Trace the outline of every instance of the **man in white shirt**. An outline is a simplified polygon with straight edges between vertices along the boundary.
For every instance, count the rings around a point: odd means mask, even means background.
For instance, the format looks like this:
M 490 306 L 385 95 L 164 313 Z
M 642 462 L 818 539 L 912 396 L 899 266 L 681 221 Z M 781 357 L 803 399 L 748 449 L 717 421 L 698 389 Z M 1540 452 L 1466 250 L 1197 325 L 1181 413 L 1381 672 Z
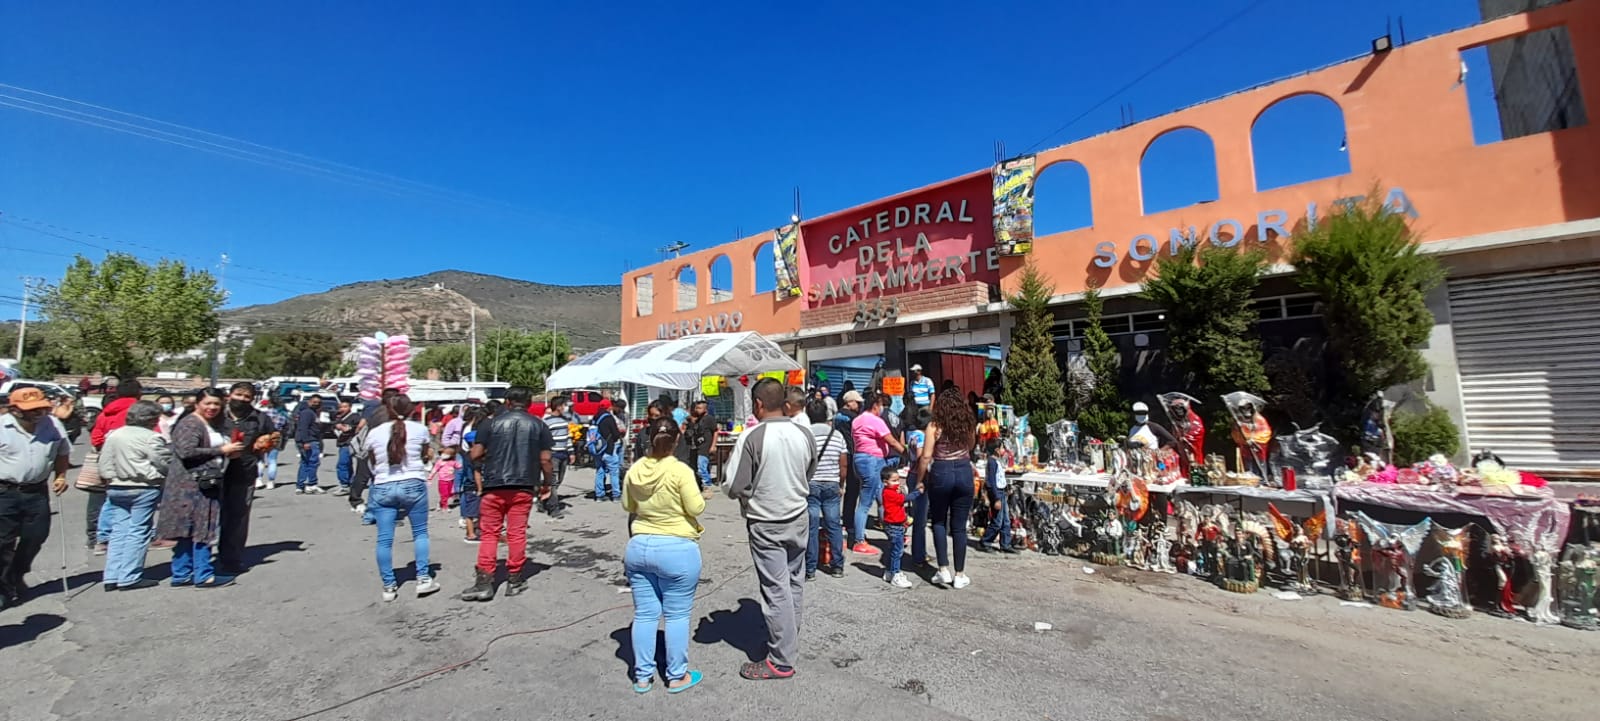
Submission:
M 49 535 L 51 519 L 48 491 L 59 495 L 67 489 L 66 473 L 69 467 L 70 446 L 64 426 L 51 413 L 52 405 L 38 388 L 20 388 L 9 395 L 11 412 L 0 417 L 0 609 L 16 605 L 27 590 L 24 577 Z M 46 480 L 54 476 L 47 488 Z

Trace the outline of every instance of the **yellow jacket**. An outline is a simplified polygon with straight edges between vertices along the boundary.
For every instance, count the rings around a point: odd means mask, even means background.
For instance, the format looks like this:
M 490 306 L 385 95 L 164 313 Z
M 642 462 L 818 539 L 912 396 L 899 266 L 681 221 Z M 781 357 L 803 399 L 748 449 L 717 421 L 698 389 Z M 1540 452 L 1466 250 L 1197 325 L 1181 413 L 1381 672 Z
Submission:
M 631 530 L 634 535 L 646 534 L 682 537 L 693 540 L 698 539 L 703 529 L 696 518 L 704 512 L 706 504 L 693 470 L 674 457 L 659 459 L 647 457 L 635 462 L 627 473 L 622 496 L 624 509 L 634 516 Z

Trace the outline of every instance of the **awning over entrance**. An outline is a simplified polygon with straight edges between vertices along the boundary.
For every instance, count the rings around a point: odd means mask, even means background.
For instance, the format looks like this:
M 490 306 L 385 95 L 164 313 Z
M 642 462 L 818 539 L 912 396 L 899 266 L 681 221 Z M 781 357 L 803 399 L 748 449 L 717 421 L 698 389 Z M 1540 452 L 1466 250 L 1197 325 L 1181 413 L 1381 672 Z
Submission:
M 549 389 L 567 389 L 591 387 L 603 383 L 633 383 L 652 387 L 685 390 L 700 387 L 702 376 L 737 376 L 764 372 L 800 370 L 801 366 L 775 343 L 755 332 L 695 335 L 668 341 L 649 341 L 631 345 L 606 348 L 584 355 L 556 371 L 546 384 Z

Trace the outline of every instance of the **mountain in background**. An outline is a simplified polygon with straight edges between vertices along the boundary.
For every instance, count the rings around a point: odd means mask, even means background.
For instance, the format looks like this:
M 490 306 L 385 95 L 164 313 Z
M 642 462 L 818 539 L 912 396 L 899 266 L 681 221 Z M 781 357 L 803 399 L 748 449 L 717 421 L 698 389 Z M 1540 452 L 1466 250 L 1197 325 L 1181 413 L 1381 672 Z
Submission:
M 273 303 L 221 311 L 223 326 L 237 326 L 249 334 L 298 330 L 324 330 L 347 342 L 377 331 L 409 335 L 417 345 L 464 342 L 469 336 L 472 306 L 478 307 L 478 334 L 497 328 L 548 332 L 553 321 L 579 351 L 618 344 L 620 324 L 620 286 L 559 286 L 454 270 L 446 270 L 409 278 L 358 282 Z

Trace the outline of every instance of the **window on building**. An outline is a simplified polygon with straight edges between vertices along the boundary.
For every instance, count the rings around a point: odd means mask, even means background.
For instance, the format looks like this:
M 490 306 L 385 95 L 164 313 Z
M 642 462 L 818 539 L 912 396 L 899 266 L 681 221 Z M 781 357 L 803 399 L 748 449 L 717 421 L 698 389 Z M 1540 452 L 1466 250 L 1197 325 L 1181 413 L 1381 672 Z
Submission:
M 1144 214 L 1151 214 L 1217 200 L 1218 196 L 1218 179 L 1213 141 L 1207 133 L 1196 128 L 1182 127 L 1164 132 L 1152 141 L 1141 158 L 1139 170 Z
M 709 303 L 717 303 L 732 300 L 733 296 L 733 272 L 732 263 L 728 256 L 722 254 L 712 261 L 710 268 L 710 284 Z
M 679 311 L 695 309 L 698 303 L 697 273 L 692 266 L 685 265 L 679 269 L 674 278 L 674 308 Z
M 653 312 L 653 275 L 648 274 L 635 277 L 635 287 L 634 291 L 636 316 L 643 317 L 650 316 Z
M 776 291 L 775 245 L 771 241 L 760 244 L 753 258 L 755 283 L 755 289 L 757 293 L 771 293 Z
M 1251 149 L 1256 188 L 1260 191 L 1348 174 L 1350 170 L 1346 132 L 1342 111 L 1336 102 L 1326 96 L 1308 93 L 1290 96 L 1277 101 L 1262 111 L 1251 127 Z
M 1088 171 L 1081 163 L 1068 160 L 1053 163 L 1043 169 L 1035 179 L 1034 210 L 1035 234 L 1039 236 L 1091 227 L 1093 223 L 1092 199 Z
M 1587 115 L 1569 33 L 1565 27 L 1557 26 L 1503 39 L 1462 51 L 1460 84 L 1464 85 L 1476 143 L 1480 145 L 1586 125 Z

